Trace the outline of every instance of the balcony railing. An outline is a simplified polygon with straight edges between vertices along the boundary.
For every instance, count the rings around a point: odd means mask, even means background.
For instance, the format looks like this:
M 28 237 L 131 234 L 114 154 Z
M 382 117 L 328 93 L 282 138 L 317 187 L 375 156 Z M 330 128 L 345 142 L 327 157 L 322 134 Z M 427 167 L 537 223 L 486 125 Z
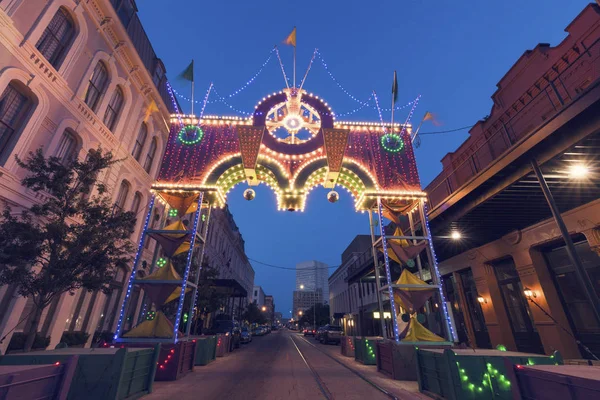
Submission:
M 582 48 L 579 55 L 568 63 L 567 67 L 559 73 L 556 69 L 551 69 L 514 104 L 508 108 L 506 112 L 500 116 L 480 135 L 478 140 L 458 156 L 461 160 L 453 160 L 453 168 L 442 171 L 426 188 L 430 211 L 441 204 L 453 193 L 459 189 L 494 161 L 510 149 L 522 138 L 539 127 L 588 89 L 595 85 L 600 77 L 600 38 L 587 48 Z

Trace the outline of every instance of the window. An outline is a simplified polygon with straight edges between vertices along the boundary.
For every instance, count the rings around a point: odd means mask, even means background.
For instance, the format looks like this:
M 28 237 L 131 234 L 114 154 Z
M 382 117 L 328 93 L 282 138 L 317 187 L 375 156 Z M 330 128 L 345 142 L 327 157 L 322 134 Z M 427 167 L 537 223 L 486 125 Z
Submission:
M 108 72 L 106 66 L 101 62 L 99 62 L 94 69 L 94 70 L 90 79 L 85 97 L 85 102 L 93 111 L 97 111 L 96 110 L 101 98 L 105 93 L 108 81 Z
M 114 128 L 118 119 L 123 104 L 124 98 L 122 89 L 118 85 L 113 94 L 111 99 L 105 112 L 104 119 L 104 123 L 111 132 Z
M 136 9 L 132 0 L 110 0 L 113 7 L 117 13 L 123 25 L 127 28 L 136 10 Z
M 132 205 L 131 210 L 131 211 L 137 215 L 137 214 L 139 211 L 142 199 L 142 196 L 140 192 L 136 192 L 134 196 Z
M 115 207 L 121 210 L 123 210 L 127 199 L 130 188 L 130 184 L 125 180 L 123 180 L 120 186 L 119 192 L 117 198 L 115 202 Z
M 71 131 L 65 130 L 61 138 L 56 152 L 56 156 L 64 163 L 71 160 L 76 156 L 75 152 L 77 145 L 77 141 L 76 137 Z
M 144 146 L 147 136 L 148 131 L 147 124 L 143 122 L 138 133 L 135 144 L 132 154 L 135 160 L 139 162 L 142 150 Z
M 161 60 L 157 60 L 153 76 L 153 81 L 156 87 L 160 87 L 159 86 L 163 78 L 165 71 L 164 72 L 164 67 L 160 61 Z
M 31 107 L 33 103 L 30 98 L 23 93 L 17 85 L 11 81 L 0 97 L 0 160 L 4 160 L 7 152 L 14 146 L 16 136 L 24 126 Z
M 144 168 L 148 174 L 150 172 L 157 148 L 157 142 L 156 138 L 153 138 L 148 151 L 144 165 Z
M 43 33 L 36 45 L 36 47 L 41 53 L 55 69 L 59 68 L 73 40 L 75 33 L 74 23 L 69 13 L 64 8 L 60 8 L 56 13 Z

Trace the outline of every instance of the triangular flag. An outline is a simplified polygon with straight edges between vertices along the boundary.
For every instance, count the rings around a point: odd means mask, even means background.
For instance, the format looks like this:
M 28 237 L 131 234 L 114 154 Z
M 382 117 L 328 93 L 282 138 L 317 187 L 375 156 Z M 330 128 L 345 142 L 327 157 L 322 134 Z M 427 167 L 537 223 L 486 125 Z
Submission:
M 188 67 L 179 75 L 180 78 L 189 81 L 193 82 L 194 80 L 194 60 L 192 60 Z
M 153 100 L 152 100 L 147 109 L 145 114 L 144 121 L 145 122 L 147 122 L 150 117 L 152 113 L 157 112 L 159 111 L 158 107 L 155 101 Z
M 296 47 L 296 27 L 294 27 L 292 31 L 288 36 L 283 43 L 287 45 L 290 45 Z

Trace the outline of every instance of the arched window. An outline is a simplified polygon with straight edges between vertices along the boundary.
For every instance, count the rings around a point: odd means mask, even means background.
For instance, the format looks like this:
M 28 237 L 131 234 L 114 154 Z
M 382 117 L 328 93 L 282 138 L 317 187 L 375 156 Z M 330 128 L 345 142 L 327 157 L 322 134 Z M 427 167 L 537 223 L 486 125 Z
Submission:
M 116 123 L 118 120 L 124 100 L 124 95 L 122 90 L 120 86 L 117 86 L 112 96 L 105 113 L 103 122 L 108 128 L 108 129 L 112 131 L 116 125 Z
M 96 332 L 112 331 L 114 325 L 116 321 L 116 317 L 121 305 L 120 297 L 124 287 L 127 274 L 127 271 L 122 268 L 116 270 L 114 279 L 109 285 L 109 291 L 106 297 L 101 317 L 96 328 Z
M 128 181 L 124 180 L 121 183 L 118 195 L 117 196 L 115 203 L 115 207 L 119 210 L 123 210 L 130 190 L 130 185 Z
M 31 109 L 33 105 L 33 100 L 27 93 L 26 89 L 16 81 L 11 81 L 0 96 L 0 166 L 5 162 L 17 141 L 19 135 L 26 123 Z
M 100 101 L 106 90 L 108 82 L 108 71 L 106 67 L 103 62 L 98 62 L 90 78 L 88 86 L 85 97 L 85 103 L 95 112 Z
M 75 26 L 72 18 L 68 11 L 61 7 L 54 16 L 38 41 L 36 47 L 54 68 L 58 70 L 67 52 L 73 41 L 75 34 Z
M 55 156 L 59 158 L 63 163 L 65 163 L 73 159 L 77 156 L 76 152 L 78 143 L 76 135 L 72 132 L 68 130 L 65 130 L 62 135 L 59 143 L 57 149 Z
M 136 192 L 134 196 L 132 204 L 131 211 L 137 215 L 140 209 L 141 202 L 142 200 L 142 196 L 140 192 Z
M 157 148 L 157 142 L 156 138 L 153 138 L 148 151 L 144 165 L 144 168 L 147 173 L 150 173 L 154 159 Z
M 139 162 L 142 150 L 144 146 L 147 137 L 148 129 L 147 124 L 143 122 L 138 133 L 132 154 L 135 160 Z

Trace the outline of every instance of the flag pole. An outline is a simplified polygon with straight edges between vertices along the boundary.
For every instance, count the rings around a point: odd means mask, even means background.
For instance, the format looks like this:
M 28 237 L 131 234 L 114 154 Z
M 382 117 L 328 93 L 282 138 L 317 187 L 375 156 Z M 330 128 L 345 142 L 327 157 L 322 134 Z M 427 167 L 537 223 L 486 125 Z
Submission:
M 193 65 L 194 63 L 192 59 L 192 71 L 191 90 L 191 114 L 193 117 L 194 113 L 194 80 Z
M 293 50 L 293 87 L 296 88 L 296 46 L 294 43 Z
M 391 133 L 394 133 L 394 120 L 395 102 L 396 94 L 394 90 L 394 88 L 397 92 L 396 81 L 397 83 L 396 73 L 394 70 L 394 80 L 392 94 L 392 98 L 391 117 Z

